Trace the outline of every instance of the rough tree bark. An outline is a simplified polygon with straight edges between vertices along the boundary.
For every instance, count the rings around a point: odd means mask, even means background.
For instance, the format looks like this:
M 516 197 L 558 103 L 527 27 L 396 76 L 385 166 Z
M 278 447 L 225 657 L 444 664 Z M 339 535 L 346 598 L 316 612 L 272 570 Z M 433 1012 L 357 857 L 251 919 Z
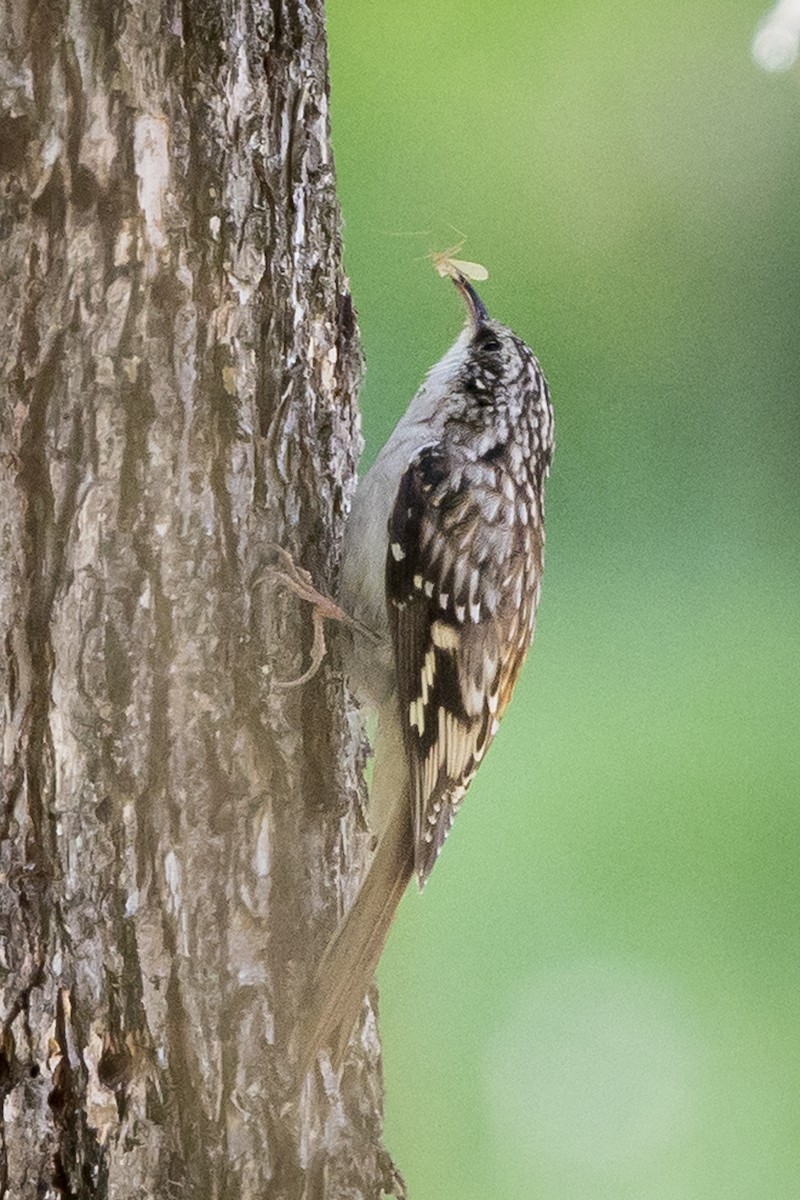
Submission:
M 271 542 L 287 547 L 330 590 L 359 441 L 355 397 L 361 359 L 343 270 L 328 128 L 323 0 L 5 0 L 0 50 L 2 234 L 0 348 L 4 393 L 0 422 L 0 588 L 3 796 L 0 832 L 0 987 L 2 991 L 0 1196 L 7 1197 L 374 1197 L 396 1185 L 380 1143 L 381 1091 L 374 1020 L 368 1017 L 345 1076 L 299 1086 L 290 1041 L 309 974 L 362 868 L 369 840 L 363 824 L 360 738 L 333 661 L 300 692 L 280 692 L 274 681 L 297 674 L 309 655 L 310 615 L 264 577 Z

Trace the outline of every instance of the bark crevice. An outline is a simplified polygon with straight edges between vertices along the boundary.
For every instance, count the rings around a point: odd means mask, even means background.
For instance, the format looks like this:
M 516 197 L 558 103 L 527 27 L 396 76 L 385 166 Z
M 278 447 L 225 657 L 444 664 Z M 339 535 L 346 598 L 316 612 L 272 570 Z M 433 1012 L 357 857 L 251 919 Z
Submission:
M 270 545 L 280 543 L 330 592 L 335 588 L 340 540 L 360 446 L 356 399 L 362 364 L 353 307 L 343 269 L 328 122 L 326 47 L 321 3 L 234 3 L 64 0 L 56 9 L 33 2 L 19 5 L 0 53 L 4 137 L 0 157 L 0 291 L 3 403 L 0 413 L 0 594 L 3 790 L 0 814 L 0 1094 L 0 1197 L 259 1197 L 374 1197 L 396 1185 L 380 1139 L 382 1098 L 374 1020 L 369 1014 L 343 1079 L 297 1080 L 293 1034 L 316 959 L 358 877 L 370 842 L 363 821 L 363 750 L 333 650 L 319 675 L 296 694 L 272 686 L 308 661 L 312 623 L 304 606 L 264 580 Z

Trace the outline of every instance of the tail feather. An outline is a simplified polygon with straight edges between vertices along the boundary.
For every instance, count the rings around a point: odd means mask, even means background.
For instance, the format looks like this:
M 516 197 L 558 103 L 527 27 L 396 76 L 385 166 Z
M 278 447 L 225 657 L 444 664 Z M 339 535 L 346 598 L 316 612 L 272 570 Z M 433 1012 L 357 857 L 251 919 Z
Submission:
M 407 802 L 397 803 L 380 841 L 366 878 L 357 898 L 328 947 L 318 968 L 312 992 L 311 1007 L 302 1025 L 300 1050 L 303 1074 L 312 1067 L 319 1052 L 327 1048 L 334 1068 L 338 1069 L 376 969 L 395 913 L 413 872 L 413 841 L 410 806 Z

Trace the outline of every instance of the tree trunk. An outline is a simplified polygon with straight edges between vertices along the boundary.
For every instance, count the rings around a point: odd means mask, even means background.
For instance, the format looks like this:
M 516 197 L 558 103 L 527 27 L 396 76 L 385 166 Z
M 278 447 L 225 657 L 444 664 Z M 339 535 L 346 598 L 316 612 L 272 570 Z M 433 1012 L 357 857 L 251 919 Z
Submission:
M 369 842 L 362 816 L 361 746 L 334 661 L 294 693 L 275 686 L 308 664 L 311 624 L 307 606 L 275 586 L 266 569 L 272 542 L 286 546 L 324 591 L 334 589 L 338 548 L 358 449 L 356 389 L 361 365 L 354 316 L 343 273 L 327 114 L 327 69 L 322 0 L 6 0 L 2 44 L 0 356 L 4 388 L 0 430 L 0 682 L 4 695 L 0 876 L 3 1121 L 0 1196 L 158 1198 L 375 1197 L 395 1184 L 380 1142 L 381 1090 L 374 1019 L 368 1018 L 343 1079 L 298 1080 L 291 1037 L 313 967 L 359 877 Z

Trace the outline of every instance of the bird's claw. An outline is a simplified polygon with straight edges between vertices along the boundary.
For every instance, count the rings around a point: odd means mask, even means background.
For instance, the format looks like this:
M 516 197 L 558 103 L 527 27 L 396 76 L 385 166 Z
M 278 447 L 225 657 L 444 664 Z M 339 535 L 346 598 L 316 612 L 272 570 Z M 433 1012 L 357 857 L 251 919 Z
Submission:
M 267 566 L 267 576 L 312 605 L 313 637 L 310 666 L 298 678 L 286 681 L 274 681 L 274 687 L 279 690 L 291 690 L 304 684 L 314 677 L 324 660 L 327 651 L 324 632 L 324 620 L 334 620 L 363 632 L 369 633 L 362 625 L 351 617 L 337 604 L 314 587 L 311 576 L 308 571 L 296 564 L 289 553 L 281 546 L 273 544 L 268 548 L 280 564 Z

